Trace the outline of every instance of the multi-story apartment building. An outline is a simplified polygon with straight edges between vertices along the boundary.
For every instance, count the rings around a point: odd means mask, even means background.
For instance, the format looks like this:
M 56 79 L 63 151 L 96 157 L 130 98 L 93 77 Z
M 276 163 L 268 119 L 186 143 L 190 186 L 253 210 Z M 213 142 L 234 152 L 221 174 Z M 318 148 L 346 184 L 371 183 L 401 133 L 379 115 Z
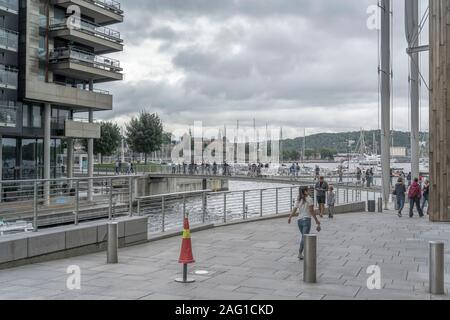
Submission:
M 60 177 L 61 175 L 72 177 L 73 159 L 73 138 L 89 138 L 89 166 L 91 175 L 93 168 L 93 139 L 99 137 L 100 129 L 93 119 L 94 112 L 112 110 L 113 98 L 108 92 L 96 89 L 96 84 L 123 79 L 120 62 L 106 55 L 124 50 L 120 33 L 112 29 L 110 25 L 122 22 L 124 17 L 119 2 L 112 0 L 0 0 L 0 176 L 1 180 L 11 180 Z M 89 113 L 89 122 L 76 122 L 76 113 Z M 62 155 L 67 148 L 67 158 Z

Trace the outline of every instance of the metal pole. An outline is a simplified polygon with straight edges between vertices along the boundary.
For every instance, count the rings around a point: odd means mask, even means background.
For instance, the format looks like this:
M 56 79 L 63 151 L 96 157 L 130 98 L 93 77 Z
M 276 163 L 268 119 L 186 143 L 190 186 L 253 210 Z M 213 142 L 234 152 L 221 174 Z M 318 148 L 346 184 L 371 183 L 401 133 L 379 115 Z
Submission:
M 133 215 L 133 181 L 132 177 L 129 177 L 129 214 L 131 218 Z
M 245 220 L 247 218 L 246 213 L 246 193 L 247 192 L 243 191 L 243 219 Z
M 76 181 L 75 190 L 75 225 L 78 225 L 79 223 L 79 198 L 80 200 L 79 193 L 79 180 Z
M 107 254 L 107 263 L 110 264 L 117 264 L 118 262 L 118 223 L 116 222 L 112 222 L 108 223 L 108 233 Z
M 410 84 L 411 104 L 411 171 L 413 179 L 418 178 L 420 174 L 419 161 L 420 156 L 419 147 L 420 140 L 419 133 L 419 115 L 420 111 L 419 96 L 419 76 L 420 72 L 419 67 L 419 52 L 409 52 L 410 64 L 410 76 L 409 80 Z M 419 4 L 418 0 L 409 0 L 405 2 L 406 35 L 408 45 L 408 49 L 419 47 Z
M 37 202 L 38 194 L 37 183 L 35 180 L 33 188 L 34 193 L 33 200 L 33 231 L 36 232 L 38 231 L 38 206 Z
M 137 201 L 137 212 L 138 216 L 141 216 L 141 201 L 139 198 Z
M 293 202 L 293 189 L 291 186 L 290 191 L 290 210 L 292 213 L 294 205 Z
M 206 219 L 206 207 L 207 205 L 206 200 L 207 202 L 206 196 L 206 192 L 203 192 L 202 195 L 202 220 L 203 224 L 205 223 Z
M 391 141 L 390 137 L 391 133 L 390 126 L 391 98 L 391 51 L 390 38 L 391 29 L 390 25 L 391 21 L 391 0 L 381 0 L 381 66 L 380 70 L 381 76 L 381 143 L 382 175 L 383 197 L 386 210 L 388 205 L 390 190 L 390 147 Z
M 317 283 L 316 271 L 317 273 L 317 236 L 309 234 L 304 236 L 305 245 L 304 266 L 304 282 L 309 283 Z
M 113 190 L 112 179 L 110 179 L 109 182 L 110 187 L 109 198 L 109 202 L 108 219 L 111 220 L 112 220 L 112 216 L 113 198 Z
M 278 198 L 279 194 L 279 190 L 277 187 L 276 192 L 276 215 L 280 214 L 279 213 L 279 196 Z
M 166 197 L 162 196 L 162 200 L 160 201 L 162 201 L 161 205 L 162 213 L 162 232 L 165 232 L 165 198 Z
M 183 216 L 187 215 L 186 214 L 186 195 L 183 195 Z
M 228 194 L 224 193 L 224 223 L 228 222 L 227 221 L 227 195 Z
M 440 295 L 445 295 L 444 276 L 445 267 L 444 254 L 444 242 L 430 242 L 429 245 L 430 245 L 429 270 L 429 285 L 431 294 Z
M 260 190 L 260 217 L 263 217 L 263 190 Z

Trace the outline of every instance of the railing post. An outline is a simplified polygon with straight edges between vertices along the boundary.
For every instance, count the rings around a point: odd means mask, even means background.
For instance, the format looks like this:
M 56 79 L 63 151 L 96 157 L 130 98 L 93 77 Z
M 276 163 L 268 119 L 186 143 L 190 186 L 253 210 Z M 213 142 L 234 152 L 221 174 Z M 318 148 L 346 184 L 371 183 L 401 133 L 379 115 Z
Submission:
M 129 214 L 131 218 L 133 215 L 133 181 L 132 177 L 129 177 Z
M 162 232 L 165 232 L 165 198 L 163 195 L 161 201 L 162 217 Z
M 276 215 L 280 214 L 279 213 L 279 190 L 277 187 L 276 192 Z
M 336 204 L 339 204 L 339 200 L 340 196 L 339 195 L 340 191 L 338 186 L 337 188 L 337 190 L 336 195 L 337 193 L 336 200 Z
M 260 217 L 263 217 L 263 191 L 261 188 L 260 193 Z
M 246 193 L 247 192 L 243 191 L 243 218 L 245 221 L 247 217 L 246 210 Z
M 141 216 L 141 200 L 139 199 L 137 199 L 137 212 L 138 216 Z
M 227 221 L 227 195 L 228 194 L 224 193 L 224 223 L 228 222 Z
M 112 220 L 112 215 L 113 197 L 113 188 L 112 179 L 109 179 L 110 190 L 109 191 L 109 202 L 108 219 L 111 220 Z
M 183 198 L 183 216 L 186 215 L 186 196 L 184 193 Z
M 290 191 L 290 211 L 292 212 L 294 207 L 293 200 L 293 189 L 291 186 Z
M 37 202 L 38 198 L 38 194 L 37 181 L 34 181 L 33 190 L 33 231 L 36 232 L 38 231 L 38 206 Z
M 75 225 L 78 225 L 79 223 L 79 198 L 80 200 L 79 193 L 79 180 L 76 181 L 75 190 Z
M 206 216 L 207 202 L 207 196 L 206 192 L 203 192 L 202 195 L 202 223 L 204 224 L 206 220 Z

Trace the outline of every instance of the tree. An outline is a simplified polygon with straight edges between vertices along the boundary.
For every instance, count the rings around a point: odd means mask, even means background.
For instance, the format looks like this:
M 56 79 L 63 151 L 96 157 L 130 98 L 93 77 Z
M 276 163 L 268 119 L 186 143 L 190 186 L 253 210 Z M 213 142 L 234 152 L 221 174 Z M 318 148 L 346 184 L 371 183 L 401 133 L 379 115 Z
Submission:
M 111 156 L 116 152 L 120 145 L 122 137 L 119 126 L 117 124 L 110 122 L 101 122 L 101 139 L 94 139 L 94 154 L 101 154 L 101 161 L 103 164 L 103 156 Z M 88 140 L 83 138 L 82 143 L 83 147 L 86 151 L 88 148 Z
M 126 126 L 126 140 L 131 150 L 137 153 L 143 153 L 145 156 L 145 162 L 147 165 L 147 156 L 151 153 L 160 150 L 163 143 L 164 135 L 162 122 L 157 114 L 152 114 L 142 111 L 138 117 L 133 117 L 130 122 Z
M 320 151 L 321 159 L 324 160 L 334 160 L 334 157 L 337 153 L 337 151 L 333 149 L 326 148 L 322 148 Z

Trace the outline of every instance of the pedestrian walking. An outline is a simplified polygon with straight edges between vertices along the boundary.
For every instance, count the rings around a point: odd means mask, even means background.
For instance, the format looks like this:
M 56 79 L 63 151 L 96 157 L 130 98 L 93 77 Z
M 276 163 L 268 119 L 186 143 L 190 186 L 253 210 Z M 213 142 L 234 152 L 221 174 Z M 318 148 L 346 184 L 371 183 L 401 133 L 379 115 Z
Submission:
M 425 180 L 424 186 L 423 189 L 423 194 L 422 206 L 421 208 L 423 213 L 426 205 L 427 207 L 427 215 L 429 215 L 429 200 L 430 184 L 428 180 Z
M 308 188 L 300 188 L 299 196 L 295 207 L 289 217 L 288 223 L 291 224 L 292 220 L 294 216 L 298 215 L 298 225 L 301 235 L 300 245 L 298 258 L 303 261 L 304 257 L 303 255 L 304 247 L 304 243 L 305 235 L 310 234 L 311 230 L 312 223 L 312 219 L 314 219 L 317 226 L 316 230 L 319 232 L 321 231 L 321 227 L 320 222 L 316 215 L 314 208 L 314 201 L 311 197 L 309 193 Z
M 333 219 L 334 217 L 334 209 L 336 200 L 336 196 L 334 192 L 334 189 L 331 185 L 328 190 L 327 197 L 327 202 L 329 219 Z
M 410 171 L 407 176 L 408 186 L 409 188 L 411 185 L 412 179 L 412 175 Z
M 413 214 L 414 204 L 416 207 L 420 217 L 424 217 L 423 212 L 421 208 L 421 203 L 422 192 L 421 188 L 419 184 L 419 179 L 415 178 L 409 189 L 409 193 L 408 194 L 410 201 L 410 212 L 409 214 L 411 219 L 413 216 Z
M 317 201 L 319 208 L 319 214 L 322 219 L 325 212 L 326 194 L 326 191 L 327 193 L 329 187 L 323 176 L 321 176 L 315 186 L 315 188 L 317 195 Z
M 393 193 L 396 197 L 397 204 L 398 208 L 398 216 L 402 218 L 402 212 L 404 208 L 406 196 L 406 192 L 407 190 L 403 180 L 403 178 L 399 177 L 394 189 Z

